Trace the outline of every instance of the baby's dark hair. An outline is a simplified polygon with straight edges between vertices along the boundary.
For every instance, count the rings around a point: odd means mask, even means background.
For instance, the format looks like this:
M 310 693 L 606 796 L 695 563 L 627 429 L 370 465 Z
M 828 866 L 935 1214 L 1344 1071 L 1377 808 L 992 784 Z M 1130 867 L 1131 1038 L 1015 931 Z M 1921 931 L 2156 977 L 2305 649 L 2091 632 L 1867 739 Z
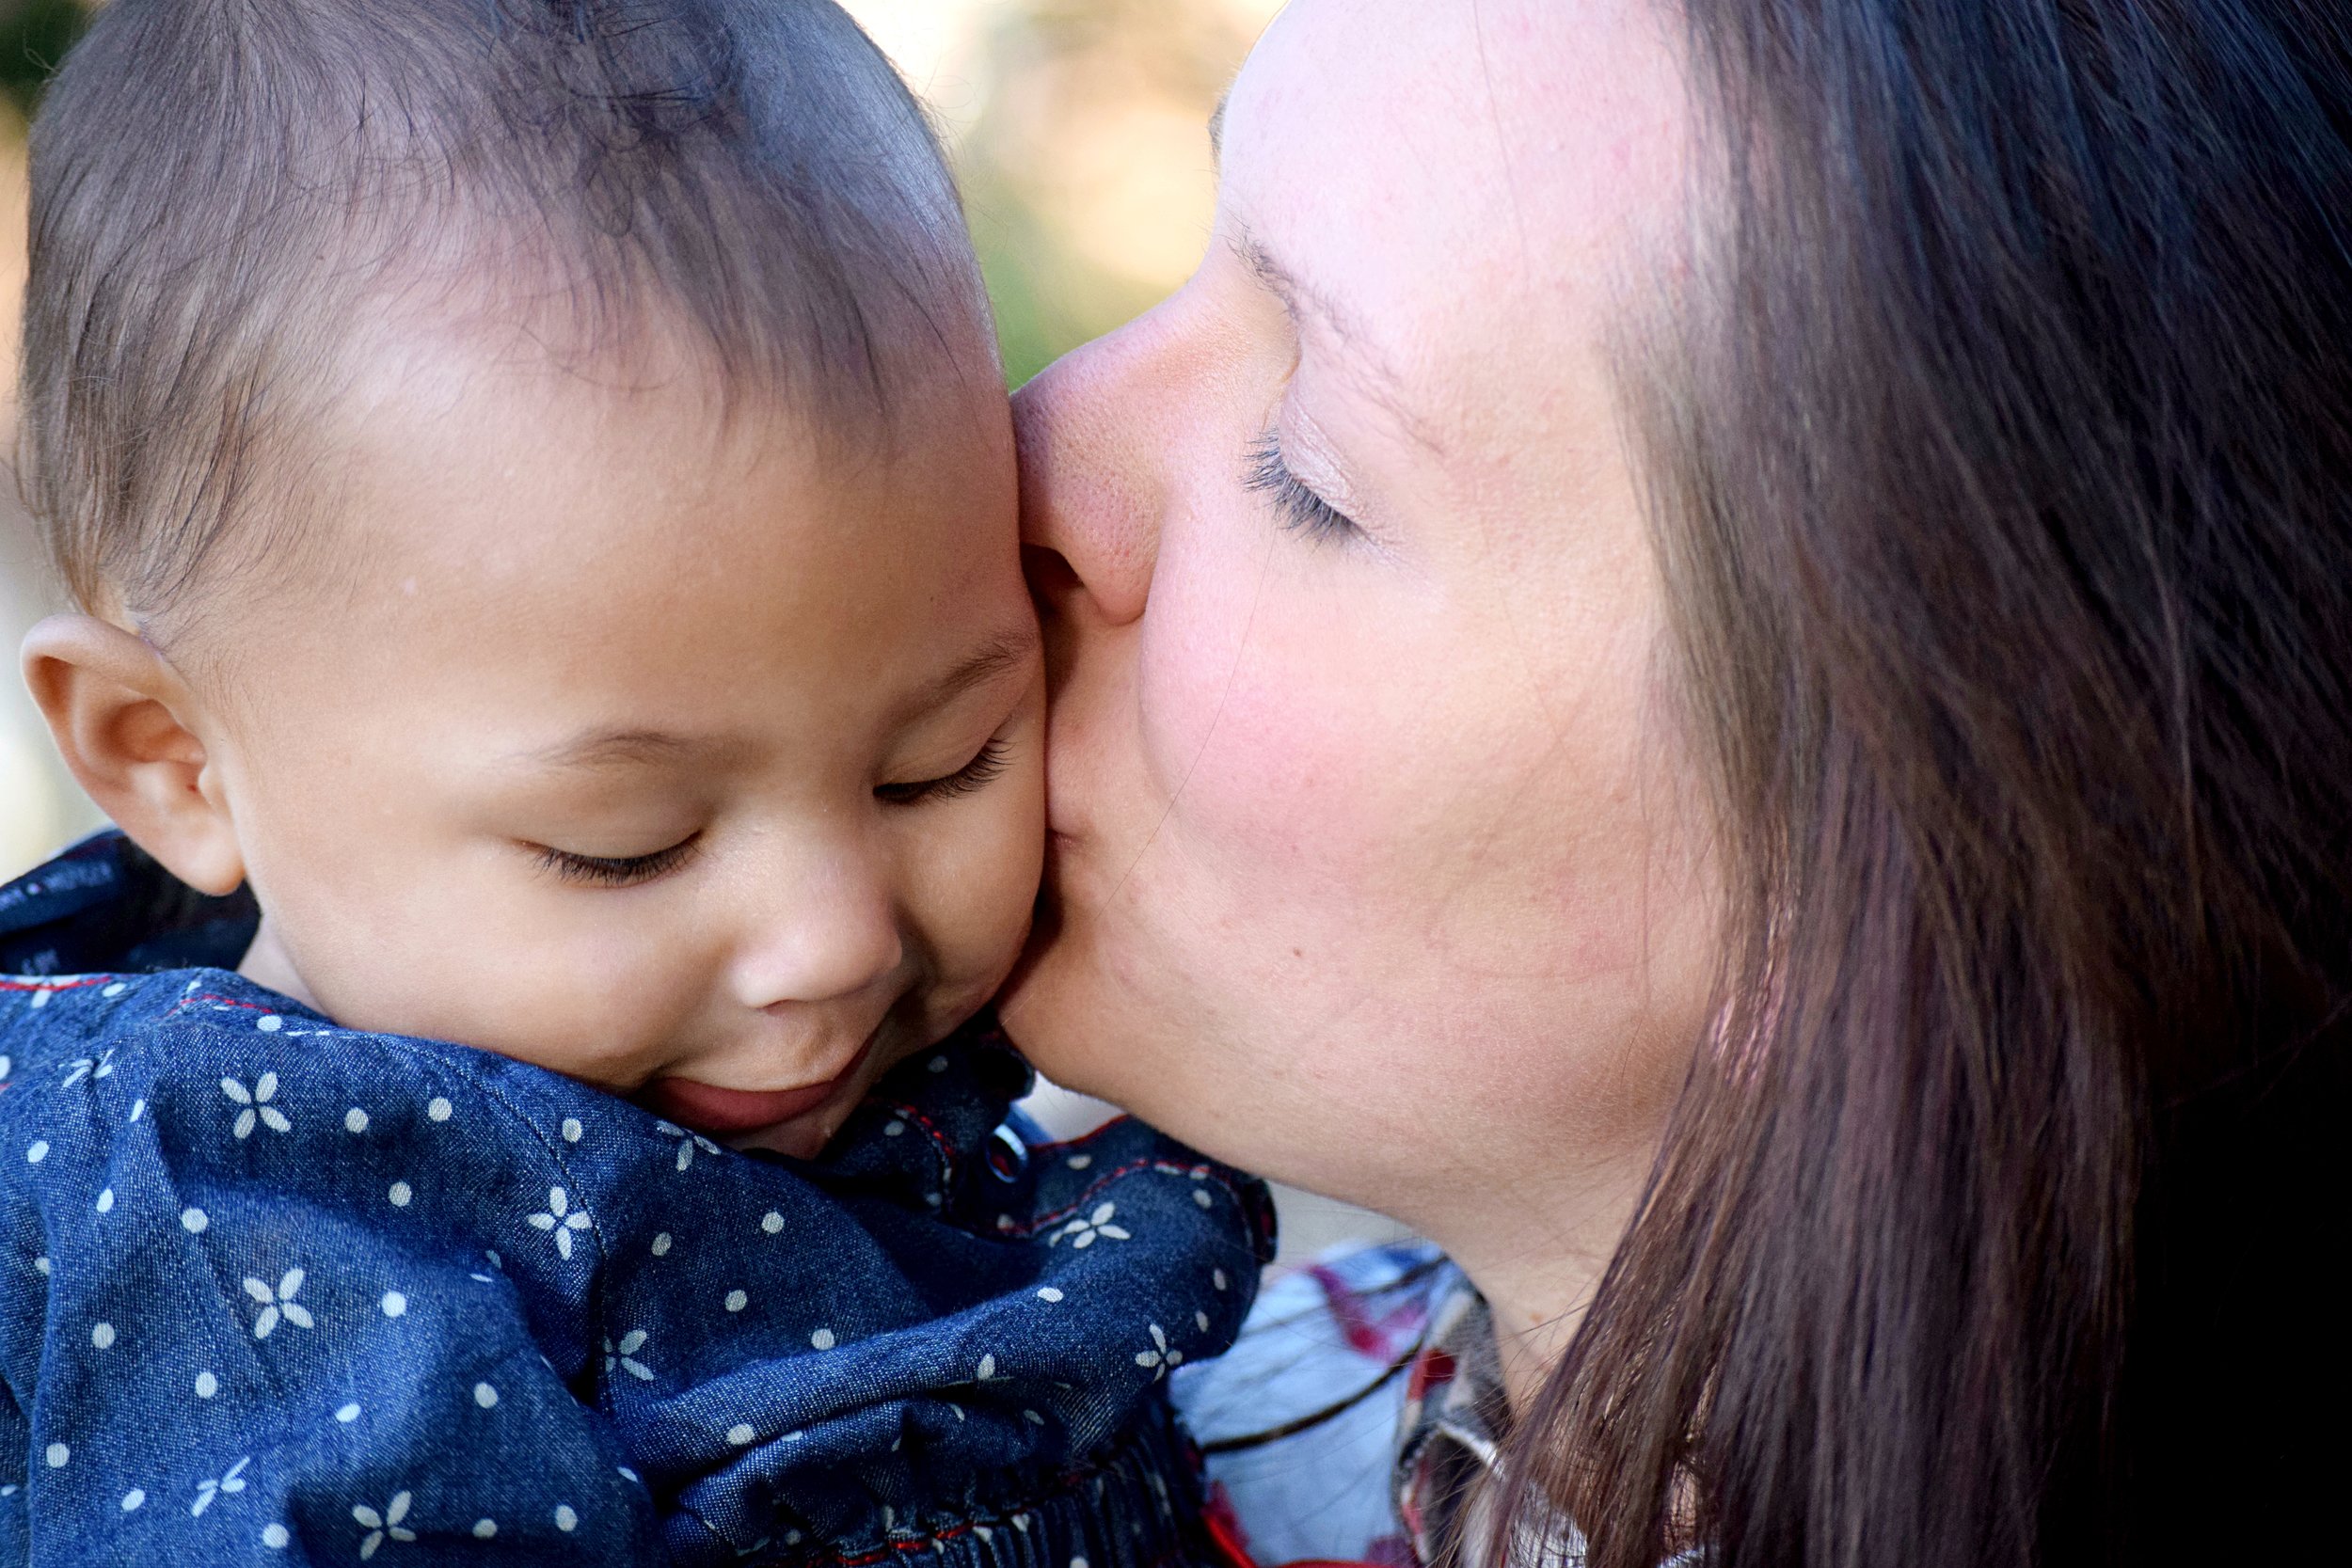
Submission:
M 348 372 L 338 349 L 367 307 L 421 296 L 520 320 L 600 353 L 682 336 L 725 394 L 783 395 L 836 436 L 886 416 L 906 376 L 949 352 L 986 349 L 984 304 L 949 177 L 921 111 L 855 23 L 827 0 L 111 0 L 51 87 L 32 133 L 32 245 L 23 357 L 21 463 L 26 494 L 68 589 L 87 609 L 109 597 L 142 619 L 161 614 L 233 536 L 242 556 L 292 545 L 293 502 L 324 458 L 304 444 Z

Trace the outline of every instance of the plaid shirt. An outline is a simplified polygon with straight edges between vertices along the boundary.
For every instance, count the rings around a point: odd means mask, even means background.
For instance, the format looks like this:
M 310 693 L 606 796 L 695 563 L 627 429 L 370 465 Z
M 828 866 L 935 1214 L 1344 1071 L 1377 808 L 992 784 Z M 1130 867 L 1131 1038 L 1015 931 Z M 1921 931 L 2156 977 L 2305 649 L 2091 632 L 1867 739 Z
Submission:
M 1178 1405 L 1208 1452 L 1214 1515 L 1236 1563 L 1261 1568 L 1295 1563 L 1361 1563 L 1410 1568 L 1438 1560 L 1445 1542 L 1462 1540 L 1476 1565 L 1499 1446 L 1509 1417 L 1490 1313 L 1468 1277 L 1435 1247 L 1417 1242 L 1343 1252 L 1269 1284 L 1233 1352 L 1176 1379 Z
M 1425 1242 L 1343 1252 L 1269 1283 L 1234 1350 L 1216 1362 L 1184 1370 L 1175 1383 L 1178 1404 L 1208 1452 L 1214 1522 L 1236 1568 L 1348 1564 L 1413 1568 L 1448 1560 L 1466 1568 L 1488 1568 L 1510 1414 L 1491 1312 L 1467 1275 Z M 1576 1568 L 1583 1560 L 1583 1540 L 1571 1523 L 1530 1498 L 1503 1568 Z M 1684 1552 L 1661 1568 L 1699 1568 L 1701 1554 Z
M 1500 1473 L 1499 1442 L 1511 1418 L 1490 1310 L 1482 1295 L 1457 1271 L 1434 1306 L 1423 1342 L 1407 1370 L 1392 1485 L 1397 1513 L 1420 1563 L 1437 1562 L 1447 1542 L 1459 1542 L 1465 1568 L 1481 1564 L 1491 1531 L 1492 1478 Z

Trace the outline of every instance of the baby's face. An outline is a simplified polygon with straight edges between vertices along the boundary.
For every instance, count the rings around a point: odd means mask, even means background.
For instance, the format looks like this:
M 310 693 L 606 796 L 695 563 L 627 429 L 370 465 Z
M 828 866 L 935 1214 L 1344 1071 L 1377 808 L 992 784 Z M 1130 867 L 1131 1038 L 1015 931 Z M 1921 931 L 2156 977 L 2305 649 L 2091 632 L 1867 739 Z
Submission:
M 812 1153 L 882 1069 L 937 1039 L 993 992 L 1024 942 L 1042 853 L 1043 689 L 1037 628 L 1019 568 L 1012 444 L 1002 390 L 982 372 L 903 410 L 897 448 L 832 463 L 790 413 L 750 401 L 723 434 L 709 391 L 691 373 L 651 388 L 554 366 L 526 342 L 466 346 L 421 331 L 394 336 L 368 363 L 342 431 L 330 534 L 318 564 L 239 597 L 233 624 L 198 627 L 222 653 L 213 755 L 265 921 L 246 973 L 301 996 L 347 1026 L 456 1039 L 591 1081 L 735 1143 Z

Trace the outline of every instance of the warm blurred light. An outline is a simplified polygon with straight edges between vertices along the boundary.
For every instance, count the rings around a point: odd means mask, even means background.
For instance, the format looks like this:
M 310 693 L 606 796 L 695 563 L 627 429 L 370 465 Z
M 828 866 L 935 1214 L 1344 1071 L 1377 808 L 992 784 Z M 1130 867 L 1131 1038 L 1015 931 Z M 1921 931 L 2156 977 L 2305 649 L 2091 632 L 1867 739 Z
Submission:
M 1279 7 L 1275 0 L 845 0 L 930 105 L 958 164 L 980 256 L 995 297 L 1009 374 L 1017 382 L 1077 342 L 1115 326 L 1178 285 L 1200 259 L 1214 212 L 1214 173 L 1205 131 L 1207 118 L 1254 39 Z
M 56 849 L 71 833 L 89 825 L 95 815 L 63 776 L 37 714 L 15 672 L 16 642 L 39 609 L 41 576 L 25 521 L 14 505 L 12 479 L 0 467 L 0 879 L 12 876 Z M 12 425 L 15 351 L 24 265 L 24 177 L 22 129 L 11 104 L 0 101 L 0 439 Z
M 1195 105 L 1165 98 L 1135 99 L 1103 117 L 1096 130 L 1040 192 L 1054 202 L 1048 214 L 1081 257 L 1132 282 L 1158 288 L 1179 283 L 1198 261 L 1214 215 L 1213 176 L 1202 118 Z M 1160 170 L 1158 181 L 1137 179 L 1138 171 Z
M 1017 8 L 1017 0 L 845 0 L 845 6 L 917 91 L 929 99 L 949 84 L 944 79 L 950 65 L 965 64 L 982 26 Z M 953 129 L 957 107 L 952 91 L 940 95 L 951 101 L 933 103 Z

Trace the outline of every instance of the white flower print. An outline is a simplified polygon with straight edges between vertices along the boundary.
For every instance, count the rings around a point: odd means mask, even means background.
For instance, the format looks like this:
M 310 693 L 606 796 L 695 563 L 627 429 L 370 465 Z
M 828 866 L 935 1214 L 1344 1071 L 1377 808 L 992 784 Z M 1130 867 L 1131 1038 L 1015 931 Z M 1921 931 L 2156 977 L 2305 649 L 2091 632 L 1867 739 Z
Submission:
M 653 1370 L 636 1358 L 636 1353 L 643 1348 L 648 1337 L 646 1331 L 638 1328 L 623 1336 L 617 1346 L 609 1338 L 604 1341 L 605 1370 L 608 1377 L 617 1366 L 638 1379 L 651 1381 L 656 1375 Z
M 1112 1222 L 1116 1213 L 1115 1203 L 1105 1201 L 1098 1205 L 1089 1215 L 1073 1218 L 1048 1237 L 1048 1245 L 1057 1245 L 1064 1238 L 1071 1238 L 1073 1250 L 1083 1249 L 1104 1237 L 1122 1241 L 1133 1239 L 1129 1231 Z
M 233 1137 L 243 1141 L 253 1132 L 257 1121 L 276 1132 L 284 1133 L 291 1132 L 291 1122 L 281 1111 L 270 1103 L 278 1089 L 278 1075 L 273 1071 L 263 1071 L 250 1090 L 237 1078 L 223 1077 L 220 1086 L 227 1097 L 241 1107 L 232 1127 Z
M 77 1058 L 69 1064 L 67 1072 L 59 1087 L 68 1087 L 79 1083 L 86 1077 L 102 1078 L 110 1075 L 112 1070 L 111 1058 L 114 1053 L 111 1049 L 102 1052 L 97 1058 L 84 1057 Z
M 1184 1360 L 1184 1352 L 1170 1345 L 1161 1325 L 1153 1322 L 1149 1326 L 1154 1348 L 1136 1353 L 1135 1361 L 1138 1366 L 1155 1370 L 1154 1383 Z
M 721 1153 L 721 1148 L 708 1138 L 663 1119 L 656 1124 L 659 1132 L 681 1139 L 675 1163 L 675 1169 L 683 1173 L 691 1166 L 697 1147 L 713 1155 Z
M 354 1520 L 369 1531 L 360 1544 L 359 1556 L 363 1560 L 372 1558 L 388 1538 L 395 1542 L 413 1542 L 417 1538 L 414 1531 L 404 1528 L 403 1522 L 408 1513 L 412 1499 L 411 1492 L 403 1490 L 392 1497 L 380 1513 L 376 1509 L 365 1504 L 355 1505 L 351 1511 Z
M 244 1290 L 262 1308 L 255 1321 L 253 1334 L 257 1339 L 267 1338 L 282 1320 L 304 1329 L 313 1328 L 314 1321 L 308 1309 L 294 1299 L 305 1282 L 305 1271 L 297 1267 L 287 1270 L 274 1290 L 262 1279 L 247 1275 L 243 1281 Z
M 0 1053 L 0 1084 L 5 1084 L 8 1079 L 12 1070 L 12 1060 L 10 1056 L 5 1053 Z
M 528 1215 L 527 1222 L 536 1228 L 552 1233 L 560 1256 L 567 1261 L 573 1255 L 572 1232 L 588 1228 L 593 1221 L 586 1210 L 571 1210 L 565 1190 L 561 1187 L 550 1187 L 548 1210 Z
M 238 1494 L 245 1490 L 247 1483 L 241 1474 L 249 1463 L 248 1455 L 229 1467 L 221 1477 L 204 1481 L 199 1484 L 197 1497 L 190 1506 L 191 1516 L 200 1517 L 218 1496 Z

